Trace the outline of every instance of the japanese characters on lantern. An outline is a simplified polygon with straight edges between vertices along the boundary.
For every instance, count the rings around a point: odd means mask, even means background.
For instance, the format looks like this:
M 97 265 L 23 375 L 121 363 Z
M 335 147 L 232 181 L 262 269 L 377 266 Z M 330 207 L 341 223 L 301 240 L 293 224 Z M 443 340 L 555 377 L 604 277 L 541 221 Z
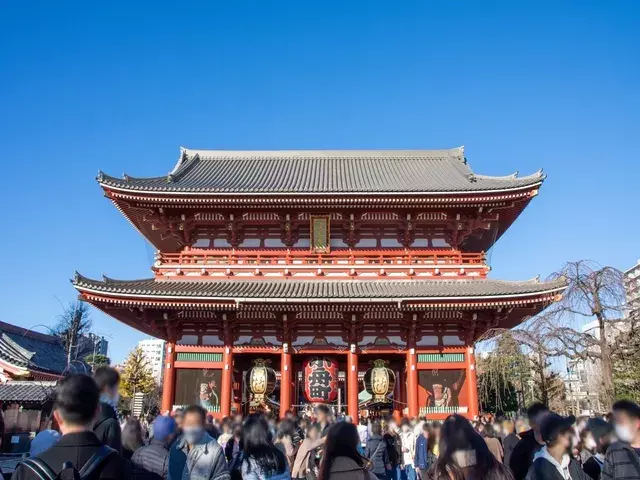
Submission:
M 395 385 L 395 373 L 387 367 L 388 361 L 378 359 L 372 362 L 374 367 L 369 369 L 365 372 L 364 379 L 365 390 L 372 395 L 372 399 L 374 403 L 386 403 L 391 402 L 389 395 L 393 392 Z
M 263 359 L 257 359 L 253 362 L 254 365 L 248 374 L 247 382 L 251 396 L 251 405 L 257 405 L 267 403 L 267 397 L 274 391 L 276 383 L 276 375 L 274 370 L 266 365 L 271 362 Z
M 304 366 L 305 383 L 304 388 L 305 395 L 308 401 L 315 403 L 330 403 L 336 400 L 338 395 L 338 364 L 334 359 L 325 357 L 314 357 L 305 361 Z

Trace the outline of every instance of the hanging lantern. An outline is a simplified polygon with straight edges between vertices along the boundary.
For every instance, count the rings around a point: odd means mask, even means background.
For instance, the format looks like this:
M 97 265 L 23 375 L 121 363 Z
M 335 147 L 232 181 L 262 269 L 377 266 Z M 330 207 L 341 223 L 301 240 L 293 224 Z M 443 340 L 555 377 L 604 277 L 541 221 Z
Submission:
M 265 403 L 266 397 L 274 391 L 276 384 L 276 374 L 274 370 L 266 365 L 271 361 L 263 359 L 255 359 L 253 368 L 248 372 L 247 381 L 248 388 L 251 394 L 253 404 L 260 404 Z
M 364 383 L 366 391 L 372 395 L 372 403 L 385 403 L 390 402 L 389 394 L 394 391 L 396 378 L 394 372 L 386 366 L 389 362 L 379 359 L 374 361 L 373 362 L 373 367 L 367 370 L 364 375 Z
M 304 373 L 305 379 L 304 388 L 305 396 L 309 402 L 318 403 L 329 403 L 335 401 L 338 395 L 338 363 L 333 359 L 325 357 L 314 357 L 304 361 Z

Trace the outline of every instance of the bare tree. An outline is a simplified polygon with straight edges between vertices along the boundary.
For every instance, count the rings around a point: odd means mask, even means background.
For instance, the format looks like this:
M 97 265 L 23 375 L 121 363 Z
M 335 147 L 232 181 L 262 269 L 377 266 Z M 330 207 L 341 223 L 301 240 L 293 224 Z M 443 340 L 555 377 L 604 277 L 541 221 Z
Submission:
M 612 267 L 607 266 L 603 267 L 593 262 L 583 260 L 568 263 L 552 277 L 566 279 L 567 286 L 562 299 L 554 304 L 535 320 L 541 333 L 547 344 L 548 355 L 552 357 L 564 357 L 569 360 L 593 361 L 599 363 L 602 374 L 602 392 L 601 399 L 606 407 L 610 406 L 614 398 L 614 383 L 613 358 L 622 351 L 625 343 L 618 338 L 620 334 L 632 336 L 636 333 L 638 320 L 636 315 L 626 314 L 625 292 L 622 272 Z M 579 326 L 590 320 L 595 320 L 595 328 L 584 331 Z
M 54 334 L 61 338 L 67 355 L 67 366 L 77 359 L 79 347 L 79 338 L 90 332 L 91 324 L 89 305 L 81 301 L 77 301 L 68 305 L 64 310 L 62 314 L 58 316 L 57 323 L 52 330 Z

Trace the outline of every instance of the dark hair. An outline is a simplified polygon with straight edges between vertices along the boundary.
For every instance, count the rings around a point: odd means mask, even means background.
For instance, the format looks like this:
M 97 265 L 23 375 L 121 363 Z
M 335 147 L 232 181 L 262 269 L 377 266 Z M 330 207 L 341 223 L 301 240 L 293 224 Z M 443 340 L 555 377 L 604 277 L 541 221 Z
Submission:
M 113 388 L 120 383 L 120 375 L 118 371 L 111 367 L 107 366 L 103 366 L 95 370 L 94 376 L 95 382 L 101 392 L 106 388 Z
M 295 434 L 295 423 L 292 421 L 287 419 L 283 419 L 278 426 L 277 434 L 276 435 L 278 439 L 288 436 L 291 438 L 293 438 Z
M 316 423 L 314 423 L 308 427 L 306 432 L 306 436 L 308 439 L 310 432 L 315 431 L 319 434 L 320 434 L 321 430 L 320 426 Z
M 612 407 L 612 411 L 620 411 L 625 413 L 633 418 L 640 419 L 640 406 L 636 403 L 630 400 L 620 400 L 615 402 Z
M 364 417 L 360 417 L 359 420 L 359 425 L 365 426 L 368 425 L 368 422 L 366 418 Z
M 189 405 L 184 411 L 185 418 L 187 414 L 197 414 L 201 416 L 202 423 L 204 424 L 206 420 L 207 411 L 202 407 L 198 405 Z
M 378 421 L 374 421 L 371 426 L 371 431 L 372 435 L 381 435 L 382 433 L 382 426 L 380 422 Z
M 331 412 L 330 408 L 326 405 L 325 404 L 321 404 L 316 407 L 316 409 L 317 411 L 326 415 L 329 415 Z
M 64 421 L 76 425 L 87 425 L 93 422 L 99 403 L 99 397 L 100 393 L 94 380 L 89 376 L 82 374 L 73 374 L 63 379 L 57 386 L 55 397 L 55 408 L 60 414 Z
M 431 429 L 429 424 L 426 422 L 424 422 L 422 426 L 422 431 L 428 432 L 429 434 L 431 433 Z
M 122 430 L 122 444 L 123 448 L 128 450 L 134 452 L 144 444 L 142 433 L 142 428 L 140 422 L 136 419 L 131 419 L 126 422 Z
M 359 453 L 357 447 L 360 441 L 356 426 L 351 423 L 345 422 L 339 422 L 332 425 L 327 432 L 322 459 L 319 469 L 318 480 L 329 480 L 331 467 L 334 461 L 338 457 L 346 457 L 354 461 L 360 467 L 364 470 L 365 464 L 363 457 Z
M 549 410 L 548 408 L 545 404 L 538 402 L 531 404 L 527 409 L 526 414 L 527 414 L 527 418 L 531 420 L 539 414 L 543 412 L 548 412 Z
M 473 428 L 471 424 L 466 418 L 456 414 L 449 417 L 443 422 L 440 443 L 440 454 L 435 465 L 435 479 L 441 479 L 464 480 L 465 476 L 462 469 L 454 459 L 454 453 L 461 450 L 472 450 L 475 455 L 475 465 L 468 465 L 472 472 L 469 476 L 475 480 L 508 480 L 512 478 L 506 467 L 499 463 L 489 449 L 485 441 Z
M 246 459 L 253 459 L 265 476 L 272 476 L 284 473 L 287 468 L 286 459 L 284 455 L 278 448 L 273 445 L 272 438 L 268 423 L 264 416 L 257 414 L 250 414 L 244 424 L 243 443 L 244 454 Z M 246 464 L 251 470 L 251 461 Z

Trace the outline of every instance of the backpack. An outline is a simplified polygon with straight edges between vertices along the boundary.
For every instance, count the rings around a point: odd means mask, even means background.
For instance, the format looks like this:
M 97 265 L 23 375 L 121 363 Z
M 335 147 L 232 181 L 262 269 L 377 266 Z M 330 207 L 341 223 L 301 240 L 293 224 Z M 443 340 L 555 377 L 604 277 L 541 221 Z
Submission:
M 21 464 L 28 468 L 41 480 L 58 480 L 63 478 L 63 471 L 71 470 L 74 480 L 86 480 L 90 479 L 92 475 L 108 458 L 117 453 L 114 449 L 103 445 L 99 447 L 97 451 L 92 456 L 82 467 L 79 471 L 70 461 L 64 462 L 61 471 L 56 475 L 49 465 L 38 457 L 24 459 Z

